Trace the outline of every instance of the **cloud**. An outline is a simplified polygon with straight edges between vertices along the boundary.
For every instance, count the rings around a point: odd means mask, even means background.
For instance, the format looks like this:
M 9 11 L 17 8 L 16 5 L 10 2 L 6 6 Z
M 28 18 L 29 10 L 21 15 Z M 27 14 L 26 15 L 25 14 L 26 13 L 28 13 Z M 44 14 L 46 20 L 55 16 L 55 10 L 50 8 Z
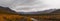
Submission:
M 60 9 L 60 0 L 38 0 L 39 2 L 38 2 L 39 4 L 36 3 L 35 2 L 32 2 L 35 3 L 35 5 L 33 4 L 34 6 L 32 6 L 31 4 L 28 4 L 28 5 L 24 5 L 24 1 L 23 0 L 0 0 L 0 6 L 3 6 L 3 7 L 8 7 L 13 10 L 17 12 L 20 12 L 21 10 L 16 8 L 21 8 L 27 6 L 29 9 L 31 7 L 35 9 L 32 9 L 31 11 L 43 11 L 43 10 L 48 10 L 48 9 Z M 24 13 L 26 10 L 24 10 Z M 28 12 L 28 9 L 27 12 Z M 30 13 L 30 10 L 29 10 Z M 41 2 L 43 2 L 41 3 Z M 23 6 L 21 7 L 21 6 Z M 41 7 L 41 6 L 43 6 Z M 26 0 L 27 1 L 27 0 Z M 37 2 L 37 1 L 36 1 Z M 19 5 L 20 4 L 20 5 Z M 20 6 L 20 7 L 19 6 Z

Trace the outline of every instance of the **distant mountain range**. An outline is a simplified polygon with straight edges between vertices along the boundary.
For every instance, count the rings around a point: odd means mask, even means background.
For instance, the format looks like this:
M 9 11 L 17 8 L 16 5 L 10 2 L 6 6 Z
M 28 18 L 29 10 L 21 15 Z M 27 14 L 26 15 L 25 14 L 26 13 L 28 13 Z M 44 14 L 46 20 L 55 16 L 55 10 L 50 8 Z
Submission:
M 54 11 L 56 11 L 56 9 L 52 9 L 43 11 L 33 12 L 18 12 L 20 15 L 20 13 L 23 14 L 41 14 L 50 13 Z
M 52 10 L 54 9 L 44 11 L 32 12 L 28 13 L 28 12 L 26 13 L 22 12 L 18 12 L 18 13 L 12 10 L 7 7 L 4 7 L 0 6 L 0 13 L 11 14 L 35 14 L 46 13 L 60 13 L 60 9 L 56 10 Z

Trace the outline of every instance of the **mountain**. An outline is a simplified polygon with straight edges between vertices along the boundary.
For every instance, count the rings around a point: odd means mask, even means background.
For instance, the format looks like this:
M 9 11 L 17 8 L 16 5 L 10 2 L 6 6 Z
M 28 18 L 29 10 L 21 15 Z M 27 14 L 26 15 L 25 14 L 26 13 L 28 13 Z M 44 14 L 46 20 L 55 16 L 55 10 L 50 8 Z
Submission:
M 0 14 L 16 14 L 16 12 L 12 10 L 7 7 L 4 7 L 0 6 Z
M 58 9 L 52 12 L 50 13 L 56 14 L 60 14 L 60 9 Z
M 12 10 L 7 7 L 4 7 L 0 6 L 0 14 L 24 14 L 23 12 L 18 12 L 18 13 Z M 39 14 L 44 13 L 42 14 L 48 13 L 46 14 L 51 13 L 49 14 L 56 13 L 60 13 L 60 9 L 56 10 L 55 8 L 54 12 L 51 8 L 51 10 L 39 11 L 38 12 L 26 13 L 25 14 Z
M 17 13 L 24 14 L 41 14 L 50 13 L 54 11 L 56 11 L 56 9 L 51 9 L 49 10 L 42 11 L 32 12 L 19 12 Z

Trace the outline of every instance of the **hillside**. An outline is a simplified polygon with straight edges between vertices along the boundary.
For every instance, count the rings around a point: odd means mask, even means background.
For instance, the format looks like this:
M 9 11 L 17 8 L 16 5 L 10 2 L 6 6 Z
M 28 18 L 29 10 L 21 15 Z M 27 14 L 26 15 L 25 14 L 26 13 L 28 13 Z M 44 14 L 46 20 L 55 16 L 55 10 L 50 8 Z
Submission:
M 0 6 L 0 13 L 3 14 L 16 14 L 16 12 L 11 10 L 12 9 L 8 9 L 10 8 Z

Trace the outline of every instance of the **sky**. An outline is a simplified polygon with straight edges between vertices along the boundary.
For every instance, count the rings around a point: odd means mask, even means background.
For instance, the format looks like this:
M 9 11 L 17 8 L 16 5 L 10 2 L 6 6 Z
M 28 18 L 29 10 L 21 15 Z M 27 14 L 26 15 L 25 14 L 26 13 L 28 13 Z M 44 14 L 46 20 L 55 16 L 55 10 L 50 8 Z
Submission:
M 0 0 L 0 6 L 7 7 L 8 7 L 12 10 L 16 11 L 17 12 L 31 12 L 42 11 L 52 9 L 60 9 L 60 0 L 35 0 L 37 1 L 33 0 L 28 1 L 30 0 Z M 28 9 L 29 10 L 24 10 L 24 9 Z M 33 2 L 34 1 L 36 2 Z M 21 9 L 22 9 L 22 10 L 21 11 Z

